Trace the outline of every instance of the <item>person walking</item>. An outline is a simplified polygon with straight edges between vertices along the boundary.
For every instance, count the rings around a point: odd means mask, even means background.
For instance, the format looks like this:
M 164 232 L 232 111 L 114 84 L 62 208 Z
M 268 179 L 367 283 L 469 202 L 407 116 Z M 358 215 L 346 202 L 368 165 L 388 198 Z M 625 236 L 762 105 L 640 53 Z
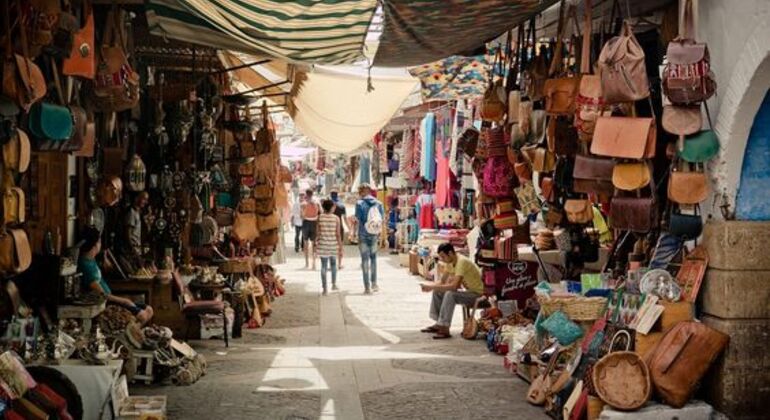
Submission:
M 301 192 L 292 207 L 291 220 L 295 231 L 294 244 L 295 253 L 299 253 L 300 249 L 304 249 L 304 241 L 302 235 L 302 230 L 303 222 L 301 210 L 301 207 L 305 200 L 305 193 Z
M 342 239 L 339 226 L 340 222 L 338 218 L 333 212 L 335 205 L 332 200 L 328 199 L 322 202 L 323 213 L 319 216 L 316 240 L 316 250 L 321 262 L 322 295 L 327 295 L 327 269 L 331 270 L 332 291 L 338 290 L 336 285 L 337 269 L 337 258 L 342 246 Z
M 384 209 L 381 203 L 373 196 L 371 187 L 368 184 L 364 183 L 359 186 L 358 191 L 360 199 L 357 203 L 355 211 L 355 215 L 358 223 L 359 247 L 362 263 L 363 280 L 365 289 L 364 294 L 368 295 L 379 290 L 377 279 L 377 254 L 379 243 L 379 236 L 382 230 L 382 226 L 384 217 Z
M 320 213 L 320 206 L 313 197 L 313 190 L 309 188 L 306 192 L 306 200 L 301 206 L 302 226 L 303 240 L 304 244 L 303 246 L 306 264 L 305 269 L 310 268 L 315 271 L 315 259 L 313 256 L 315 253 L 314 249 L 316 245 L 315 240 L 317 233 L 318 218 Z M 309 259 L 312 258 L 312 269 Z
M 333 214 L 339 218 L 340 222 L 340 235 L 344 244 L 345 233 L 346 227 L 346 221 L 347 211 L 345 207 L 344 203 L 340 202 L 339 193 L 337 190 L 333 190 L 330 194 L 330 199 L 334 202 L 335 206 L 333 210 Z M 338 267 L 341 271 L 343 268 L 342 259 L 343 261 L 343 247 L 341 246 L 339 251 L 338 258 Z M 347 229 L 350 230 L 349 226 Z

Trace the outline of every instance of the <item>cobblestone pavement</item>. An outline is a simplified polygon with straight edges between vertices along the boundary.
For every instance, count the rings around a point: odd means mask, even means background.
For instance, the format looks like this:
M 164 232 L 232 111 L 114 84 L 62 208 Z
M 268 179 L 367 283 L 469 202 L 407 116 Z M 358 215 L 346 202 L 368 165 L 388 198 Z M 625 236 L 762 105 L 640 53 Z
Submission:
M 381 253 L 378 262 L 380 292 L 372 296 L 364 296 L 357 248 L 348 246 L 346 250 L 345 267 L 338 275 L 339 292 L 320 297 L 320 272 L 303 269 L 305 259 L 289 251 L 288 263 L 278 266 L 279 274 L 287 279 L 287 295 L 274 302 L 273 314 L 262 329 L 244 330 L 243 338 L 231 341 L 230 348 L 225 349 L 221 340 L 193 341 L 193 346 L 209 360 L 209 373 L 196 384 L 188 387 L 162 386 L 132 388 L 132 394 L 164 394 L 168 396 L 168 414 L 171 419 L 437 419 L 531 419 L 546 418 L 541 408 L 531 406 L 525 402 L 526 384 L 503 370 L 501 357 L 487 352 L 483 341 L 471 342 L 460 338 L 461 314 L 456 310 L 452 339 L 436 341 L 418 329 L 430 324 L 427 314 L 430 295 L 419 292 L 418 277 L 411 277 L 395 257 Z

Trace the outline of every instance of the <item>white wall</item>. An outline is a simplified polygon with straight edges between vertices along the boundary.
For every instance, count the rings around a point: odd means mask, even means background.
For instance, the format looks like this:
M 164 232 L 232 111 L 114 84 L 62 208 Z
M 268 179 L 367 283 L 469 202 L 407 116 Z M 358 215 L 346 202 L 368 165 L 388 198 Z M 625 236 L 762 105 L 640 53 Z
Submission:
M 770 0 L 698 0 L 698 27 L 699 41 L 707 41 L 711 54 L 711 62 L 718 84 L 717 95 L 709 101 L 711 115 L 722 144 L 722 150 L 719 157 L 710 167 L 715 193 L 720 194 L 726 190 L 732 206 L 737 191 L 746 143 L 754 117 L 770 85 Z

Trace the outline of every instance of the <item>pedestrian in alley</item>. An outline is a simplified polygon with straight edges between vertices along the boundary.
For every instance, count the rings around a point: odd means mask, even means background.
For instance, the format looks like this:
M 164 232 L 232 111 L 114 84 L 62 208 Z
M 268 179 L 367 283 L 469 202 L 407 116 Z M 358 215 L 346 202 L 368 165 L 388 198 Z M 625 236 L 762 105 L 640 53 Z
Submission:
M 384 217 L 384 209 L 382 205 L 373 195 L 372 190 L 369 184 L 364 183 L 359 186 L 358 191 L 360 199 L 357 203 L 355 211 L 356 219 L 358 223 L 359 247 L 362 263 L 362 268 L 363 280 L 365 289 L 364 294 L 368 295 L 379 290 L 377 279 L 377 254 Z
M 320 206 L 317 201 L 313 198 L 313 190 L 309 188 L 306 192 L 306 199 L 301 205 L 302 227 L 303 239 L 304 245 L 303 245 L 305 260 L 305 269 L 310 268 L 315 271 L 315 259 L 313 256 L 315 253 L 314 249 L 316 245 L 315 242 L 319 213 L 320 215 Z M 312 258 L 312 266 L 309 260 Z
M 340 232 L 340 222 L 338 218 L 333 212 L 335 205 L 332 200 L 328 199 L 322 202 L 323 213 L 319 217 L 316 241 L 316 249 L 321 261 L 322 294 L 327 296 L 327 270 L 331 270 L 332 291 L 338 290 L 336 285 L 337 269 L 337 257 L 341 250 L 342 246 L 342 238 Z
M 305 200 L 305 193 L 301 192 L 298 196 L 292 207 L 292 211 L 291 215 L 292 223 L 295 231 L 294 244 L 295 253 L 299 253 L 301 249 L 304 249 L 304 242 L 302 233 L 303 220 L 302 218 L 301 207 Z
M 438 247 L 439 260 L 447 265 L 447 269 L 439 282 L 429 283 L 422 283 L 421 287 L 423 292 L 433 292 L 432 300 L 429 315 L 436 323 L 429 327 L 422 329 L 421 332 L 434 334 L 433 339 L 444 339 L 451 338 L 450 327 L 456 304 L 471 305 L 482 295 L 484 287 L 482 282 L 480 268 L 469 258 L 456 253 L 452 244 L 444 243 Z
M 339 218 L 340 222 L 340 235 L 344 244 L 346 225 L 347 211 L 344 203 L 340 201 L 339 193 L 337 189 L 330 192 L 330 199 L 334 202 L 335 206 L 333 210 L 333 214 Z M 340 247 L 340 251 L 338 255 L 338 267 L 341 271 L 343 268 L 343 247 Z M 350 230 L 349 226 L 347 229 Z

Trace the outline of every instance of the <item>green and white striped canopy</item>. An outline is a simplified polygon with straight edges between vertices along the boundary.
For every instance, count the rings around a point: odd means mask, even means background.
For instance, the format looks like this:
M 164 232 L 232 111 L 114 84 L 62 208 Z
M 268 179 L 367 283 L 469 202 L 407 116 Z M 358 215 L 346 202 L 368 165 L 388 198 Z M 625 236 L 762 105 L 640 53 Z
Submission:
M 147 0 L 146 6 L 148 23 L 153 34 L 215 47 L 272 56 L 292 62 L 327 64 L 348 64 L 364 59 L 363 50 L 367 30 L 377 5 L 376 0 Z

